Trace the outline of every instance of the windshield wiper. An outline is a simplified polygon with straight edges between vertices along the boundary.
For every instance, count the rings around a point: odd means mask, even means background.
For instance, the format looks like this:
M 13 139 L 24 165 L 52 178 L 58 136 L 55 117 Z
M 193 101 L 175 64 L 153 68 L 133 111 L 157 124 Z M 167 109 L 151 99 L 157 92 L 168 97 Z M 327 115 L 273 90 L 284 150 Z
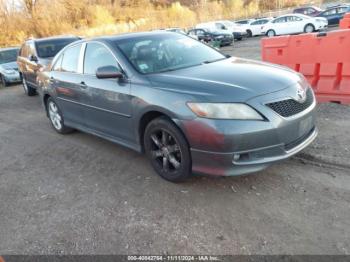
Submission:
M 213 59 L 215 60 L 208 60 L 201 63 L 203 64 L 207 64 L 212 63 L 223 60 L 227 59 L 227 57 L 223 57 L 225 58 Z

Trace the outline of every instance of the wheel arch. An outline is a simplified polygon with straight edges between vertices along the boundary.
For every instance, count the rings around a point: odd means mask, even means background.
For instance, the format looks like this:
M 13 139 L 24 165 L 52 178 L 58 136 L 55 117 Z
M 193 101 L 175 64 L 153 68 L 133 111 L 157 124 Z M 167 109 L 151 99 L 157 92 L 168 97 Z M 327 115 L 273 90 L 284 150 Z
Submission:
M 45 110 L 47 117 L 49 116 L 48 112 L 47 103 L 48 99 L 52 96 L 50 94 L 46 93 L 44 93 L 43 96 L 42 100 Z
M 187 141 L 187 138 L 183 131 L 181 127 L 179 125 L 177 120 L 176 122 L 177 116 L 173 113 L 168 111 L 161 108 L 156 107 L 152 107 L 142 113 L 138 119 L 137 124 L 137 135 L 141 150 L 141 152 L 144 152 L 144 135 L 147 125 L 153 120 L 159 117 L 164 117 L 166 118 L 174 124 L 183 134 Z
M 312 22 L 307 23 L 304 27 L 304 33 L 306 30 L 307 26 L 312 26 L 313 27 L 313 31 L 315 31 L 316 27 Z

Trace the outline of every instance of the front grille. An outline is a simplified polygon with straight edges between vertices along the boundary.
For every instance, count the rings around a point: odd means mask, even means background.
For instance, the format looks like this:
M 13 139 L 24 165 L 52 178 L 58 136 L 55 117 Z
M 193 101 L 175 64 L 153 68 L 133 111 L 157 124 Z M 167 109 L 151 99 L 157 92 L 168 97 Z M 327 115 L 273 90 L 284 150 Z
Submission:
M 310 131 L 299 138 L 293 141 L 288 144 L 285 145 L 285 149 L 288 151 L 296 147 L 302 143 L 315 131 L 315 127 L 313 127 Z
M 284 117 L 289 117 L 297 114 L 303 111 L 309 107 L 313 102 L 313 97 L 312 92 L 310 88 L 309 87 L 306 93 L 306 100 L 302 103 L 299 102 L 293 99 L 289 99 L 271 103 L 265 104 L 273 110 L 280 115 Z

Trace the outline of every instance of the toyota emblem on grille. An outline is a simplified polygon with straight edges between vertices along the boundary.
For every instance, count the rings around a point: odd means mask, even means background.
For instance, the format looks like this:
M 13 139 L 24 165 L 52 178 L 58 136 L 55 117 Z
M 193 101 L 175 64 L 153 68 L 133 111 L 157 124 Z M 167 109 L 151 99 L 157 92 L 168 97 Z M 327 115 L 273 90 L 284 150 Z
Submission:
M 301 103 L 305 102 L 306 98 L 306 91 L 303 87 L 299 86 L 297 90 L 297 101 Z

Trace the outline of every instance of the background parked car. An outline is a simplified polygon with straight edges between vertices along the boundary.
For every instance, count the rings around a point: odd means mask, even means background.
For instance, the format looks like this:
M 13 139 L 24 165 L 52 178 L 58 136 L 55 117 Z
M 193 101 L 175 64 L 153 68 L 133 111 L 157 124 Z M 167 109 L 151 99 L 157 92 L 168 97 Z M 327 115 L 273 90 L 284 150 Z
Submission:
M 225 31 L 233 35 L 235 40 L 241 40 L 245 37 L 247 36 L 247 32 L 242 28 L 238 25 L 230 21 L 226 20 L 221 20 L 223 21 L 216 21 L 199 24 L 195 27 L 197 28 L 206 29 L 212 32 L 217 31 Z
M 180 33 L 184 35 L 186 35 L 185 29 L 184 31 L 182 28 L 163 28 L 165 29 L 160 29 L 160 31 L 166 31 L 171 32 Z
M 328 25 L 327 19 L 320 17 L 310 17 L 305 15 L 299 14 L 288 14 L 276 18 L 271 21 L 265 25 L 263 29 L 263 33 L 270 37 L 277 35 L 295 34 L 300 33 L 304 33 L 302 32 L 309 33 L 325 29 Z
M 235 23 L 239 23 L 244 30 L 246 30 L 248 38 L 249 37 L 263 35 L 262 30 L 264 25 L 273 19 L 271 18 L 262 18 L 260 19 L 253 19 L 236 21 Z
M 51 61 L 56 54 L 64 47 L 69 44 L 75 41 L 80 40 L 80 38 L 75 36 L 60 36 L 58 37 L 45 38 L 37 39 L 30 39 L 24 42 L 24 43 L 21 47 L 17 60 L 17 62 L 22 79 L 24 91 L 29 96 L 35 95 L 37 86 L 37 74 L 40 68 L 47 66 Z
M 236 25 L 240 26 L 243 30 L 247 32 L 247 36 L 249 37 L 253 36 L 248 32 L 250 32 L 249 30 L 249 26 L 253 21 L 254 23 L 255 19 L 247 19 L 243 20 L 233 21 Z
M 311 16 L 318 16 L 321 12 L 325 11 L 324 10 L 318 7 L 314 6 L 303 6 L 305 7 L 301 7 L 294 9 L 293 13 L 297 13 L 306 15 Z
M 18 54 L 19 48 L 15 47 L 16 48 L 8 48 L 0 49 L 0 86 L 4 87 L 11 83 L 14 83 L 22 81 L 21 80 L 16 62 Z
M 233 35 L 224 31 L 214 31 L 212 32 L 207 29 L 195 28 L 197 29 L 192 29 L 188 31 L 188 35 L 201 41 L 208 43 L 214 41 L 219 41 L 221 46 L 230 45 L 232 44 L 234 40 Z
M 350 12 L 350 5 L 342 5 L 338 6 L 332 7 L 318 14 L 318 17 L 322 17 L 327 19 L 328 21 L 328 25 L 338 25 L 340 21 L 344 16 L 346 13 Z

